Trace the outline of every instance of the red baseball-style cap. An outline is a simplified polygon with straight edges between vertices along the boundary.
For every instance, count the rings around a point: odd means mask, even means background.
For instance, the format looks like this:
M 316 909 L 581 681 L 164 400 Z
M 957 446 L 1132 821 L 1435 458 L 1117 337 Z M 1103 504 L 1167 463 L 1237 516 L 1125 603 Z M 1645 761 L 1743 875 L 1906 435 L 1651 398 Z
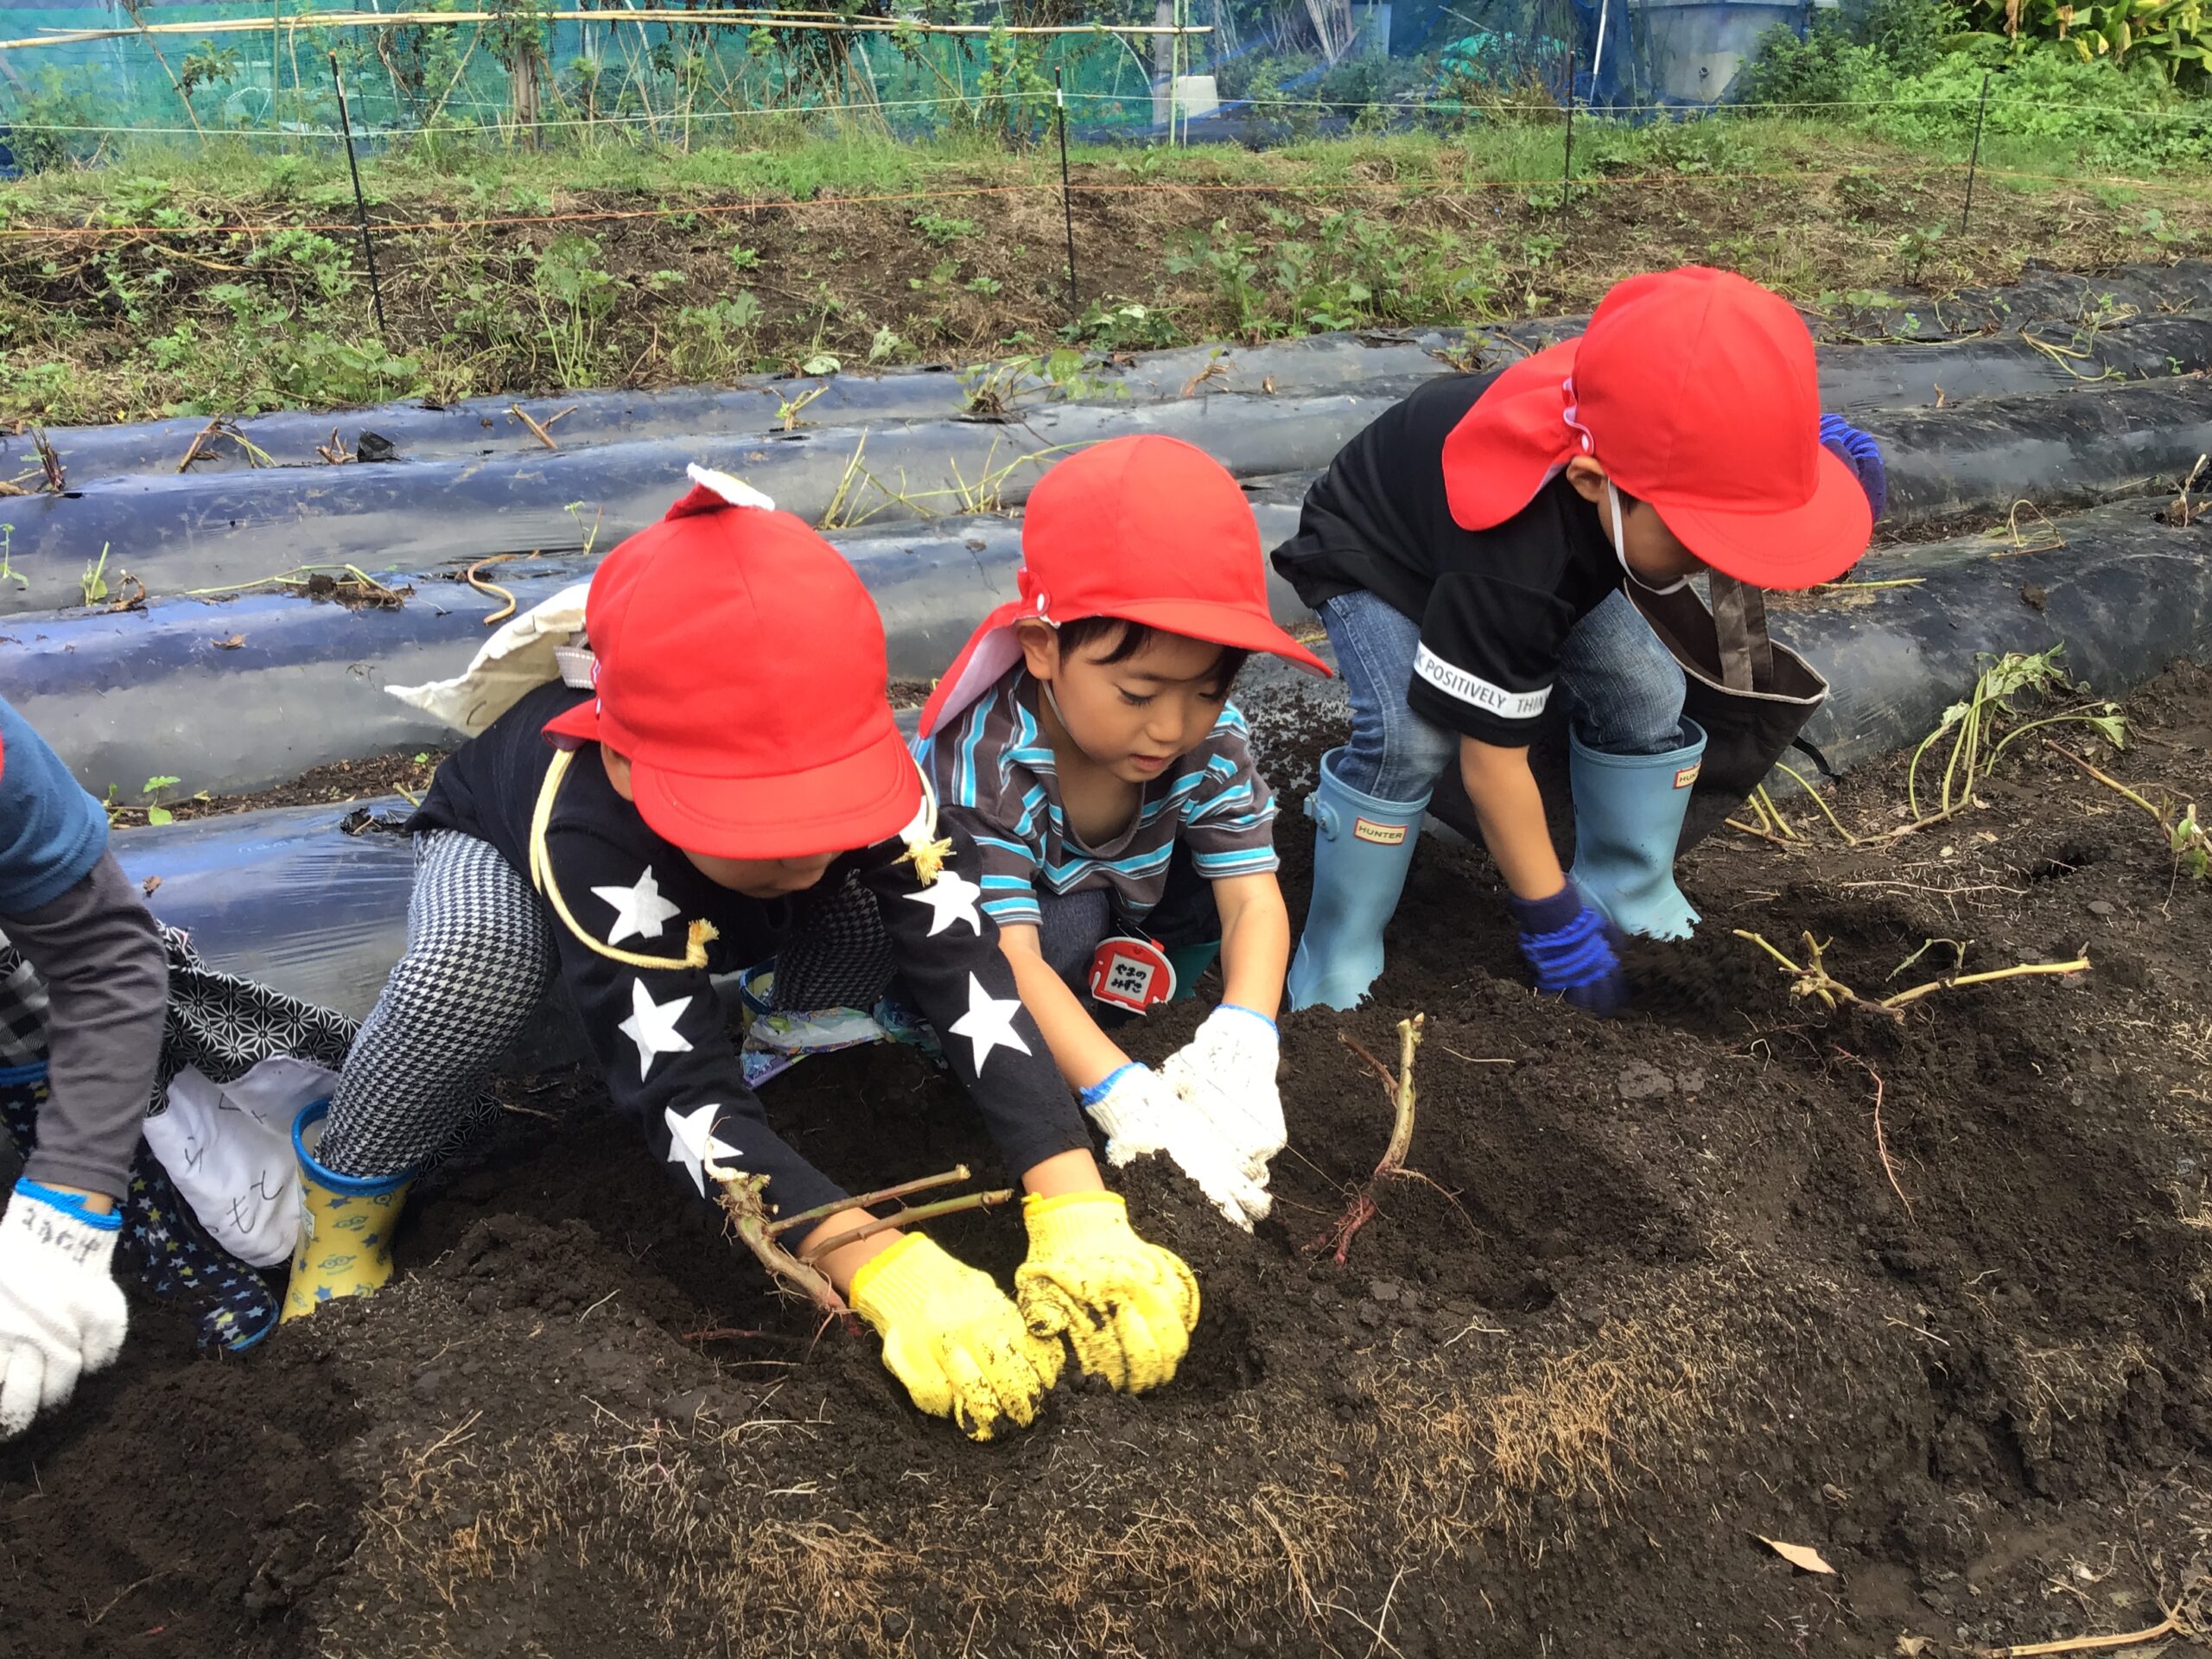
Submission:
M 1853 472 L 1820 442 L 1821 405 L 1813 340 L 1801 317 L 1778 296 L 1733 272 L 1689 267 L 1627 278 L 1606 293 L 1584 335 L 1524 359 L 1501 373 L 1446 440 L 1443 465 L 1453 519 L 1468 531 L 1488 529 L 1516 515 L 1573 455 L 1593 454 L 1621 490 L 1650 504 L 1692 553 L 1722 573 L 1764 588 L 1801 588 L 1834 578 L 1863 555 L 1872 531 L 1872 508 Z
M 1221 645 L 1276 655 L 1312 673 L 1326 677 L 1330 669 L 1273 621 L 1268 603 L 1266 567 L 1255 521 L 1241 489 L 1224 467 L 1196 447 L 1174 438 L 1148 434 L 1101 442 L 1050 467 L 1033 491 L 1025 510 L 1019 600 L 999 607 L 985 619 L 936 687 L 920 719 L 923 737 L 975 701 L 1020 658 L 1014 623 L 1027 616 L 1060 624 L 1090 616 L 1111 617 Z
M 693 489 L 658 524 L 624 540 L 594 574 L 586 614 L 596 696 L 546 723 L 549 740 L 601 742 L 630 759 L 635 803 L 650 828 L 677 846 L 705 855 L 744 859 L 802 857 L 873 845 L 910 826 L 923 806 L 923 782 L 888 707 L 886 636 L 872 600 L 855 572 L 815 530 L 731 479 L 692 467 Z

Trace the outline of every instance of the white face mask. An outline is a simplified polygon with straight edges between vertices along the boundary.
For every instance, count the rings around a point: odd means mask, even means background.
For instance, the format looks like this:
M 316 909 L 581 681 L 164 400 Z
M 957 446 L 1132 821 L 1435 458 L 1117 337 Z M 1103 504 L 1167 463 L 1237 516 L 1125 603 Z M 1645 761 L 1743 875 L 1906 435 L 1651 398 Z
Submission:
M 1689 578 L 1683 576 L 1663 587 L 1656 587 L 1643 580 L 1630 566 L 1625 556 L 1625 543 L 1623 512 L 1618 491 L 1609 477 L 1606 486 L 1611 521 L 1612 540 L 1617 556 L 1629 581 L 1652 594 L 1662 596 L 1681 591 L 1688 586 Z

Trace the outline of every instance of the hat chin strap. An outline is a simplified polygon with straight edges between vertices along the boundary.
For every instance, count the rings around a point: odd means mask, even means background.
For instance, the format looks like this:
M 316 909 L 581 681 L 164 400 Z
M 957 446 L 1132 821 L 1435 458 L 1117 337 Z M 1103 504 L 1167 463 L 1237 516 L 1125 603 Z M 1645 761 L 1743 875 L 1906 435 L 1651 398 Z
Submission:
M 1656 586 L 1644 581 L 1630 566 L 1626 557 L 1624 517 L 1618 490 L 1609 475 L 1606 481 L 1614 550 L 1629 582 L 1657 597 L 1678 593 L 1688 586 L 1689 578 L 1684 575 L 1664 586 Z
M 572 936 L 597 955 L 633 967 L 652 969 L 696 969 L 706 967 L 709 959 L 707 946 L 721 937 L 714 924 L 702 918 L 691 921 L 687 927 L 684 955 L 680 957 L 664 957 L 626 951 L 600 940 L 576 921 L 555 878 L 545 840 L 560 786 L 575 756 L 575 750 L 563 749 L 553 755 L 534 805 L 528 846 L 530 878 Z

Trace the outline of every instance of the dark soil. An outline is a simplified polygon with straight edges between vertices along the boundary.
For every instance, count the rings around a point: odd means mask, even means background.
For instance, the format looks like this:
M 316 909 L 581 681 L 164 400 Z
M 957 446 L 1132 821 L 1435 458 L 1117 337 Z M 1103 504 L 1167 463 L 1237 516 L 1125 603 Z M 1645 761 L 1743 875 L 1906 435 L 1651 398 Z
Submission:
M 1845 850 L 1800 802 L 1801 850 L 1731 836 L 1691 857 L 1683 883 L 1706 918 L 1694 944 L 1637 953 L 1643 1012 L 1602 1024 L 1530 997 L 1487 865 L 1465 847 L 1423 849 L 1373 1007 L 1285 1022 L 1290 1150 L 1275 1165 L 1276 1214 L 1247 1241 L 1155 1163 L 1122 1172 L 1140 1227 L 1193 1262 L 1206 1307 L 1182 1375 L 1143 1400 L 1065 1382 L 1034 1431 L 981 1448 L 909 1408 L 874 1345 L 774 1298 L 709 1211 L 649 1164 L 588 1076 L 518 1081 L 499 1140 L 416 1202 L 392 1290 L 320 1312 L 238 1363 L 193 1362 L 187 1336 L 147 1311 L 122 1364 L 87 1383 L 70 1413 L 0 1452 L 0 1541 L 10 1654 L 703 1655 L 1927 1655 L 2158 1624 L 2212 1537 L 2212 1395 L 2204 1381 L 2211 893 L 2182 878 L 2147 817 L 2043 750 L 1983 788 L 1984 808 L 1883 850 Z M 780 1127 L 848 1182 L 873 1185 L 965 1160 L 999 1175 L 971 1111 L 911 1052 L 883 1049 L 810 1062 L 767 1091 Z M 2178 668 L 2132 701 L 2141 742 L 2110 766 L 2126 782 L 2212 799 L 2212 675 Z M 1413 1159 L 1340 1267 L 1312 1249 L 1379 1156 L 1391 1117 L 1381 1084 L 1339 1034 L 1395 1061 L 1397 1019 L 1427 1015 Z M 2089 973 L 1945 990 L 1891 1018 L 1805 1001 L 1738 927 L 1800 958 L 1809 931 L 1836 977 L 1873 996 L 1944 973 L 2088 955 Z M 1022 1250 L 1019 1222 L 1004 1212 L 944 1224 L 946 1245 L 1006 1279 Z M 1855 827 L 1898 822 L 1902 763 L 1857 773 L 1833 804 Z M 1270 758 L 1294 798 L 1326 734 L 1306 732 Z M 1295 801 L 1283 819 L 1295 910 L 1309 855 Z M 1131 1046 L 1164 1054 L 1196 1016 L 1157 1016 Z M 1818 1548 L 1835 1574 L 1802 1573 L 1760 1538 Z
M 425 750 L 410 749 L 356 760 L 340 761 L 313 769 L 289 782 L 253 793 L 175 800 L 167 804 L 177 821 L 264 808 L 334 804 L 397 794 L 403 790 L 420 798 L 448 750 L 433 748 Z M 136 823 L 144 821 L 144 807 L 118 807 L 119 822 Z

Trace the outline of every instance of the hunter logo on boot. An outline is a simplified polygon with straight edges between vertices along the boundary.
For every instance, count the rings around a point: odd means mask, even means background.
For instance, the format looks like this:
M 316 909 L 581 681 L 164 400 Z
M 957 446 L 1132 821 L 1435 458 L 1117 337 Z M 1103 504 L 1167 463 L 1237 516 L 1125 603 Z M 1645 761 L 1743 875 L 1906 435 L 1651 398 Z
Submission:
M 1363 817 L 1356 817 L 1353 830 L 1354 838 L 1380 846 L 1399 846 L 1404 844 L 1408 833 L 1408 826 L 1400 823 L 1380 823 Z
M 1675 776 L 1673 787 L 1677 791 L 1692 787 L 1695 783 L 1701 771 L 1701 760 L 1677 770 Z

